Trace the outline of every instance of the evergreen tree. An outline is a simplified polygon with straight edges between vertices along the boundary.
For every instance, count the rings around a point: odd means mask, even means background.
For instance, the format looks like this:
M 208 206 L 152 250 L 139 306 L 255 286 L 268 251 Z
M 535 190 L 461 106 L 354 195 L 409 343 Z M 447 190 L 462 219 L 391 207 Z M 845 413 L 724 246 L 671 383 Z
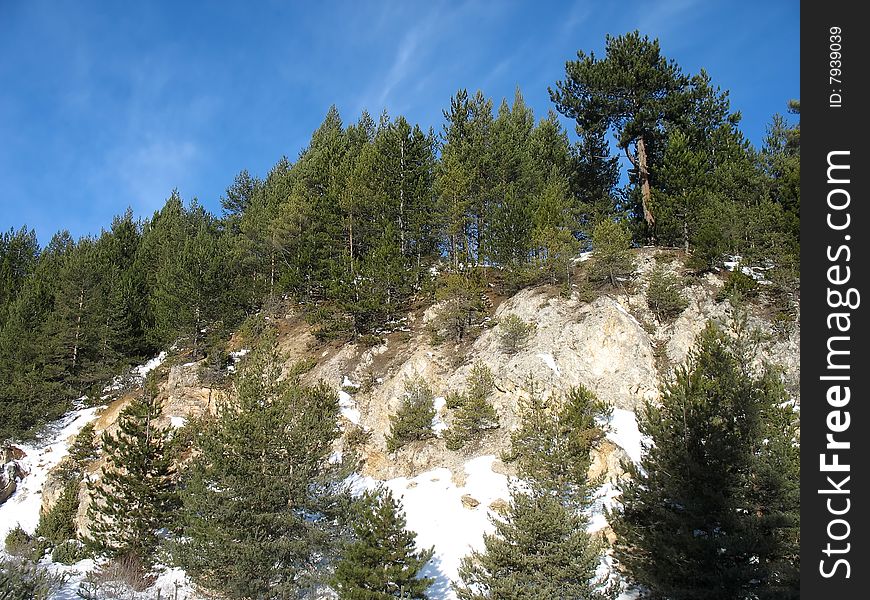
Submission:
M 469 330 L 477 325 L 485 311 L 485 300 L 482 275 L 478 270 L 470 270 L 460 273 L 449 273 L 441 279 L 440 286 L 436 291 L 436 300 L 444 302 L 444 306 L 438 316 L 438 324 L 448 331 L 451 338 L 458 342 L 464 339 Z
M 604 438 L 606 428 L 602 424 L 609 417 L 610 408 L 602 402 L 589 390 L 581 386 L 572 388 L 562 396 L 544 398 L 534 381 L 529 381 L 529 397 L 521 405 L 521 426 L 511 434 L 511 452 L 505 458 L 516 461 L 519 476 L 539 488 L 553 494 L 568 507 L 578 510 L 588 505 L 589 493 L 587 474 L 591 461 L 590 451 Z
M 526 493 L 515 489 L 511 495 L 510 509 L 504 519 L 492 517 L 495 534 L 484 534 L 484 551 L 474 551 L 462 560 L 459 571 L 460 583 L 454 585 L 459 600 L 584 600 L 589 599 L 602 600 L 607 597 L 599 588 L 603 585 L 595 577 L 601 550 L 586 531 L 587 520 L 583 514 L 566 507 L 552 494 L 536 489 Z
M 594 252 L 590 276 L 594 279 L 600 281 L 608 281 L 612 286 L 616 286 L 621 278 L 628 278 L 634 271 L 634 262 L 630 254 L 631 242 L 631 235 L 621 223 L 607 219 L 598 223 L 593 231 L 592 243 Z
M 582 137 L 589 133 L 596 136 L 609 129 L 616 129 L 618 147 L 625 152 L 633 166 L 632 179 L 640 190 L 640 210 L 648 228 L 652 233 L 656 220 L 653 211 L 652 188 L 655 166 L 652 159 L 661 143 L 666 125 L 680 121 L 689 106 L 690 79 L 684 75 L 676 63 L 662 56 L 658 40 L 652 40 L 636 31 L 617 37 L 607 36 L 605 44 L 605 59 L 598 59 L 593 53 L 587 54 L 578 50 L 578 60 L 566 62 L 566 79 L 557 83 L 556 90 L 550 89 L 550 95 L 561 113 L 576 120 L 578 133 Z
M 34 229 L 22 227 L 18 230 L 11 229 L 7 232 L 0 233 L 0 328 L 5 321 L 6 307 L 16 296 L 35 268 L 39 254 L 39 246 Z
M 186 473 L 181 494 L 183 534 L 175 546 L 176 559 L 198 583 L 233 598 L 269 598 L 298 597 L 313 590 L 334 561 L 338 540 L 343 533 L 341 518 L 350 499 L 345 481 L 354 468 L 351 460 L 331 461 L 332 445 L 339 435 L 337 395 L 324 384 L 304 388 L 294 376 L 282 379 L 280 359 L 273 343 L 266 342 L 247 357 L 235 381 L 237 396 L 221 401 L 216 419 L 207 425 L 197 440 L 198 455 Z
M 153 378 L 149 378 L 141 395 L 131 401 L 118 418 L 118 431 L 114 434 L 104 433 L 102 445 L 108 461 L 95 488 L 93 501 L 88 505 L 88 515 L 91 522 L 89 545 L 114 557 L 129 557 L 146 566 L 153 564 L 153 552 L 158 543 L 157 530 L 168 525 L 177 502 L 173 480 L 173 468 L 167 449 L 170 433 L 168 429 L 157 426 L 156 421 L 160 417 L 161 404 Z
M 797 442 L 797 421 L 775 370 L 753 373 L 751 349 L 758 342 L 739 329 L 733 337 L 710 325 L 701 334 L 686 363 L 678 368 L 672 381 L 665 385 L 660 405 L 647 404 L 639 422 L 641 433 L 651 439 L 639 467 L 631 467 L 631 480 L 624 484 L 621 507 L 610 519 L 617 535 L 616 554 L 622 570 L 653 597 L 679 599 L 798 598 L 799 556 L 799 454 Z
M 532 237 L 539 265 L 548 274 L 553 284 L 564 276 L 566 288 L 570 287 L 570 277 L 572 261 L 581 246 L 574 234 L 580 226 L 569 192 L 567 180 L 558 173 L 554 167 L 549 175 L 539 195 L 535 198 Z
M 354 503 L 352 524 L 354 540 L 344 547 L 341 560 L 336 567 L 333 582 L 339 598 L 348 600 L 427 599 L 425 591 L 434 582 L 432 578 L 419 577 L 419 572 L 433 556 L 435 549 L 417 550 L 414 532 L 406 530 L 406 519 L 399 500 L 395 499 L 389 490 L 381 488 L 373 492 L 366 492 Z
M 447 447 L 451 449 L 458 450 L 469 441 L 479 436 L 485 431 L 498 428 L 499 424 L 498 414 L 488 399 L 494 388 L 494 380 L 491 370 L 484 364 L 479 362 L 474 365 L 466 383 L 466 389 L 464 393 L 454 395 L 451 402 L 456 408 L 450 428 L 445 436 Z
M 432 422 L 436 414 L 433 401 L 433 393 L 425 381 L 420 378 L 405 380 L 405 393 L 395 414 L 390 416 L 390 431 L 387 437 L 387 448 L 389 452 L 394 452 L 409 442 L 429 439 L 433 437 Z
M 648 287 L 646 291 L 646 303 L 651 312 L 661 321 L 673 320 L 688 307 L 689 302 L 682 293 L 683 282 L 680 277 L 667 273 L 661 265 L 657 263 L 650 275 Z

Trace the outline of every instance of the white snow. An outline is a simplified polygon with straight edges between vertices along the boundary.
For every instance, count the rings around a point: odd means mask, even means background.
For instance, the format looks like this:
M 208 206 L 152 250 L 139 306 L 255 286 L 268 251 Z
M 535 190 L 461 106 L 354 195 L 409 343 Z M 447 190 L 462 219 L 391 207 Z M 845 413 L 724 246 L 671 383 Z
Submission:
M 441 396 L 433 398 L 433 406 L 436 411 L 436 414 L 433 418 L 431 426 L 433 431 L 437 437 L 441 437 L 443 433 L 448 427 L 447 423 L 444 420 L 444 410 L 446 407 L 446 401 L 445 397 L 439 397 Z
M 635 413 L 633 411 L 622 409 L 614 409 L 610 421 L 610 429 L 606 437 L 624 449 L 634 463 L 639 463 L 641 459 L 642 446 L 643 438 L 639 431 Z
M 421 575 L 435 578 L 435 583 L 428 589 L 429 597 L 438 600 L 455 600 L 456 596 L 449 584 L 458 578 L 459 561 L 473 549 L 483 549 L 483 533 L 490 533 L 494 530 L 489 518 L 489 505 L 496 499 L 509 500 L 508 480 L 506 476 L 494 473 L 492 467 L 496 457 L 491 454 L 471 459 L 463 465 L 467 476 L 466 485 L 459 487 L 452 481 L 450 470 L 441 467 L 409 479 L 402 477 L 383 482 L 397 497 L 401 497 L 407 520 L 407 527 L 416 532 L 418 548 L 435 547 L 435 557 L 421 570 Z M 357 492 L 375 487 L 378 483 L 370 478 L 358 477 L 353 486 Z M 461 499 L 466 493 L 481 503 L 474 509 L 464 508 Z
M 351 388 L 358 389 L 362 386 L 358 383 L 353 382 L 346 374 L 340 387 L 345 388 Z
M 232 352 L 229 353 L 229 357 L 235 362 L 239 361 L 251 351 L 247 348 L 243 348 L 238 351 Z
M 349 421 L 355 425 L 359 425 L 361 418 L 361 414 L 353 398 L 346 392 L 341 389 L 338 393 L 339 399 L 339 406 L 341 414 Z
M 170 421 L 170 425 L 174 428 L 179 428 L 183 427 L 186 423 L 186 418 L 179 416 L 173 416 L 175 415 L 169 417 Z
M 19 448 L 25 452 L 26 456 L 18 462 L 29 474 L 21 480 L 15 493 L 0 506 L 0 540 L 5 539 L 7 533 L 19 525 L 27 532 L 32 534 L 37 526 L 42 499 L 41 492 L 49 471 L 61 461 L 68 453 L 68 443 L 86 424 L 94 419 L 98 410 L 103 407 L 93 407 L 74 410 L 49 426 L 42 439 L 33 444 L 20 445 Z
M 560 373 L 559 368 L 554 358 L 551 354 L 547 353 L 539 353 L 537 356 L 542 359 L 547 366 L 555 373 L 557 377 L 560 377 Z
M 159 367 L 165 360 L 167 356 L 167 352 L 162 350 L 159 355 L 151 359 L 145 363 L 133 369 L 134 374 L 142 378 L 146 377 L 148 373 Z

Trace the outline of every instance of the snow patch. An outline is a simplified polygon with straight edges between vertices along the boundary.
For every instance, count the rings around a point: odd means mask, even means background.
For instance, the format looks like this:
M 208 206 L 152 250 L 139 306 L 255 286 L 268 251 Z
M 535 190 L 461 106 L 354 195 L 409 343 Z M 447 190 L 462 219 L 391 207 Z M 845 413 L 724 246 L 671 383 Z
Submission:
M 144 378 L 152 371 L 160 366 L 165 360 L 167 356 L 167 352 L 162 350 L 159 355 L 151 359 L 142 365 L 134 368 L 133 371 L 134 375 Z
M 555 359 L 551 354 L 547 353 L 539 353 L 537 356 L 542 359 L 547 366 L 554 372 L 557 377 L 560 377 L 560 371 Z
M 633 411 L 622 409 L 614 409 L 610 421 L 610 428 L 606 437 L 625 450 L 633 462 L 640 463 L 644 442 L 643 437 L 639 431 L 635 413 Z
M 104 407 L 92 407 L 74 410 L 49 426 L 45 434 L 36 443 L 18 446 L 25 452 L 25 457 L 17 462 L 29 473 L 19 483 L 16 492 L 0 506 L 0 540 L 4 540 L 9 531 L 19 525 L 31 535 L 37 527 L 42 499 L 41 493 L 49 472 L 54 467 L 68 454 L 69 441 L 89 422 L 95 419 L 97 411 Z
M 170 424 L 173 428 L 179 428 L 183 427 L 186 423 L 186 417 L 176 416 L 169 416 Z
M 229 358 L 235 362 L 239 362 L 243 357 L 250 353 L 250 349 L 244 348 L 237 351 L 229 353 Z
M 431 425 L 433 431 L 437 437 L 442 437 L 443 432 L 447 430 L 448 426 L 444 419 L 444 410 L 446 407 L 446 399 L 440 396 L 433 399 L 433 406 L 436 411 L 436 415 L 433 417 Z
M 498 499 L 509 501 L 508 477 L 493 472 L 494 454 L 470 459 L 464 466 L 467 477 L 465 486 L 456 486 L 449 469 L 439 468 L 421 474 L 413 478 L 402 477 L 383 482 L 397 498 L 401 498 L 407 519 L 407 527 L 416 532 L 418 548 L 435 547 L 435 556 L 421 571 L 421 575 L 435 578 L 435 583 L 428 589 L 429 597 L 441 600 L 455 600 L 456 596 L 451 587 L 451 582 L 457 580 L 460 560 L 472 551 L 483 549 L 483 534 L 494 530 L 489 518 L 489 504 Z M 376 487 L 378 482 L 370 478 L 359 477 L 351 484 L 357 493 Z M 473 510 L 462 505 L 463 495 L 469 495 L 480 503 Z
M 361 414 L 353 398 L 346 392 L 341 389 L 338 393 L 339 399 L 339 406 L 341 414 L 349 421 L 355 425 L 359 425 L 361 418 Z

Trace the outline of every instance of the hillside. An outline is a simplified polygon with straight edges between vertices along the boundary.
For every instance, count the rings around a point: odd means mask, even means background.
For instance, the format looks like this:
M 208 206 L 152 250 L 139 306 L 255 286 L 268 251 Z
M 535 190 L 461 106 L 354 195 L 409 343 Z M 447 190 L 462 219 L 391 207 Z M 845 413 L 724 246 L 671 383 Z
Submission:
M 383 482 L 403 501 L 409 529 L 417 533 L 418 547 L 434 546 L 435 554 L 421 574 L 436 578 L 428 596 L 434 600 L 456 598 L 449 584 L 457 579 L 460 559 L 473 548 L 480 549 L 483 534 L 493 532 L 488 516 L 502 514 L 510 499 L 508 482 L 516 476 L 516 464 L 504 460 L 511 450 L 511 433 L 520 426 L 521 407 L 533 388 L 546 399 L 582 384 L 614 408 L 606 438 L 593 447 L 589 477 L 598 486 L 588 529 L 614 541 L 603 510 L 619 498 L 615 486 L 625 475 L 621 461 L 639 461 L 642 443 L 635 418 L 646 402 L 657 403 L 662 385 L 685 358 L 695 338 L 709 320 L 728 326 L 739 315 L 767 335 L 758 357 L 782 366 L 785 385 L 798 403 L 799 328 L 796 322 L 783 332 L 782 323 L 773 323 L 767 302 L 722 299 L 721 291 L 730 275 L 728 271 L 689 277 L 680 252 L 646 247 L 633 251 L 637 271 L 617 288 L 575 290 L 567 297 L 558 286 L 538 285 L 505 295 L 493 287 L 485 292 L 486 308 L 478 326 L 457 342 L 440 330 L 448 302 L 420 302 L 374 338 L 344 342 L 317 339 L 317 328 L 304 319 L 304 307 L 289 302 L 261 317 L 276 332 L 285 373 L 304 363 L 303 383 L 324 382 L 339 395 L 341 429 L 345 432 L 333 450 L 348 452 L 351 436 L 362 461 L 354 485 L 357 493 Z M 92 419 L 97 433 L 114 430 L 119 413 L 130 400 L 141 393 L 142 376 L 153 368 L 162 402 L 161 425 L 175 429 L 212 414 L 219 396 L 233 393 L 233 372 L 247 359 L 246 332 L 237 332 L 228 339 L 229 361 L 216 373 L 204 359 L 188 362 L 184 351 L 170 352 L 135 372 L 127 387 L 114 391 L 107 387 L 103 407 L 72 413 L 47 450 L 37 443 L 24 448 L 27 457 L 19 462 L 29 473 L 0 511 L 3 537 L 18 521 L 31 534 L 38 518 L 34 503 L 40 496 L 43 512 L 56 504 L 63 488 L 60 475 L 66 439 Z M 473 369 L 482 363 L 492 372 L 494 388 L 490 398 L 499 423 L 455 449 L 449 449 L 446 437 L 457 417 L 444 398 L 464 390 Z M 387 450 L 391 416 L 397 412 L 410 381 L 423 380 L 433 395 L 437 413 L 433 421 L 434 438 L 406 444 L 393 453 Z M 655 265 L 684 278 L 685 309 L 672 318 L 660 321 L 650 314 L 646 297 Z M 509 314 L 536 326 L 517 348 L 505 348 L 504 327 Z M 89 534 L 89 487 L 81 484 L 75 521 L 79 536 Z M 105 462 L 105 456 L 89 467 L 88 480 L 97 480 Z M 188 584 L 183 589 L 189 598 L 199 597 Z M 171 576 L 160 581 L 169 593 Z M 171 575 L 183 580 L 183 573 L 171 571 Z

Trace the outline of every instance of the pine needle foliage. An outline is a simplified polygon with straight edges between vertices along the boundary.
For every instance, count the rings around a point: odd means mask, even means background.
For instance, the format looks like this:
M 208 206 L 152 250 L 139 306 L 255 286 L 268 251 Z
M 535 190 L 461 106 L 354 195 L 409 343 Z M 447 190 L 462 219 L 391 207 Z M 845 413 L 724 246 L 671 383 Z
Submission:
M 756 341 L 742 327 L 729 334 L 710 324 L 700 335 L 686 363 L 677 369 L 673 379 L 664 386 L 661 404 L 647 404 L 639 422 L 641 433 L 651 439 L 639 467 L 630 467 L 631 478 L 622 488 L 622 508 L 610 517 L 617 536 L 615 554 L 623 571 L 656 598 L 713 600 L 799 597 L 799 475 L 798 422 L 776 371 L 766 368 L 757 373 L 751 367 Z
M 302 386 L 296 377 L 282 378 L 282 362 L 273 343 L 268 342 L 248 355 L 235 379 L 236 395 L 220 401 L 217 417 L 205 426 L 196 443 L 198 454 L 184 478 L 182 493 L 182 536 L 173 547 L 175 558 L 199 584 L 231 598 L 267 598 L 304 597 L 323 584 L 324 575 L 334 562 L 338 543 L 344 532 L 341 516 L 347 509 L 350 498 L 345 481 L 355 466 L 350 460 L 334 460 L 331 446 L 341 433 L 337 423 L 339 410 L 337 395 L 325 384 Z
M 478 362 L 473 367 L 468 377 L 464 393 L 453 395 L 451 403 L 457 408 L 450 428 L 445 436 L 447 448 L 454 450 L 458 450 L 471 440 L 477 438 L 487 430 L 497 429 L 499 425 L 498 415 L 489 398 L 494 388 L 494 378 L 490 369 L 483 362 Z
M 416 544 L 416 534 L 408 529 L 401 503 L 385 487 L 365 492 L 354 504 L 352 516 L 353 541 L 344 547 L 341 560 L 336 567 L 334 578 L 334 586 L 340 600 L 387 600 L 397 598 L 412 600 L 423 600 L 427 599 L 426 590 L 433 582 L 433 578 L 419 577 L 420 571 L 433 556 L 434 549 L 418 550 Z
M 390 416 L 390 430 L 387 440 L 387 448 L 389 452 L 394 452 L 404 445 L 410 442 L 424 440 L 433 438 L 432 421 L 436 414 L 434 406 L 434 396 L 428 385 L 421 378 L 407 379 L 405 383 L 406 391 L 396 413 Z
M 511 434 L 511 452 L 505 458 L 516 461 L 519 477 L 555 494 L 568 504 L 578 508 L 585 506 L 588 500 L 587 472 L 591 463 L 590 451 L 606 435 L 606 424 L 612 410 L 592 392 L 583 386 L 578 386 L 559 396 L 544 397 L 532 379 L 527 386 L 530 394 L 521 407 L 521 426 Z
M 538 488 L 528 492 L 513 490 L 508 514 L 503 518 L 491 517 L 496 532 L 484 535 L 484 552 L 474 551 L 462 560 L 459 572 L 461 583 L 454 585 L 459 600 L 550 600 L 554 599 L 575 600 L 604 600 L 606 593 L 600 590 L 603 583 L 596 580 L 595 572 L 600 558 L 601 549 L 586 531 L 587 521 L 583 514 L 566 506 L 553 494 Z
M 88 544 L 96 550 L 112 557 L 133 556 L 146 567 L 153 563 L 153 553 L 158 543 L 157 530 L 169 524 L 177 504 L 177 497 L 173 480 L 174 470 L 167 448 L 171 433 L 167 428 L 159 427 L 156 422 L 161 413 L 161 404 L 154 379 L 149 377 L 141 395 L 133 400 L 119 415 L 117 433 L 103 435 L 103 449 L 108 461 L 94 490 L 94 498 L 88 507 L 88 515 L 92 524 Z

